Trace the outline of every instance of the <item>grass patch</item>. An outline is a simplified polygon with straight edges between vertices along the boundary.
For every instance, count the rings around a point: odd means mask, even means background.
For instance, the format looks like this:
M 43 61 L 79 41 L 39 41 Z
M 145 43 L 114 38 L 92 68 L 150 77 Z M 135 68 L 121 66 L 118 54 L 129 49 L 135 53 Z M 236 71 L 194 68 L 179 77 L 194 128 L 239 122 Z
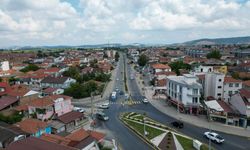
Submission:
M 176 137 L 179 142 L 182 146 L 184 150 L 195 150 L 195 148 L 193 148 L 193 141 L 190 139 L 188 139 L 184 137 L 177 135 L 176 136 Z
M 132 117 L 138 119 L 143 120 L 144 116 L 140 115 Z
M 163 133 L 164 133 L 164 131 L 150 127 L 146 125 L 146 130 L 149 134 L 147 136 L 148 139 L 152 139 L 157 136 Z M 133 128 L 141 134 L 144 135 L 144 125 L 142 124 L 137 123 L 132 121 L 126 120 L 124 120 L 129 126 Z

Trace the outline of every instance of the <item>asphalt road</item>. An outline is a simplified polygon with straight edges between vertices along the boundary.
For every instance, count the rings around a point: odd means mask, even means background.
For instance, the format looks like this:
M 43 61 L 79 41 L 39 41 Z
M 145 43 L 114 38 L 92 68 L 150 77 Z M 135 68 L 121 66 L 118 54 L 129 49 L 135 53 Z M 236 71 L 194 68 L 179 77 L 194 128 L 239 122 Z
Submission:
M 117 139 L 123 150 L 145 150 L 152 149 L 131 131 L 125 127 L 119 119 L 119 115 L 121 112 L 132 111 L 144 113 L 145 112 L 148 116 L 157 121 L 167 125 L 171 122 L 175 120 L 175 119 L 171 117 L 164 114 L 155 108 L 150 104 L 137 104 L 129 106 L 127 105 L 121 105 L 120 102 L 124 101 L 124 96 L 119 96 L 117 100 L 116 99 L 117 104 L 111 104 L 109 109 L 103 111 L 111 118 L 105 122 L 99 121 L 98 126 L 103 129 L 108 130 L 112 133 L 112 138 Z M 236 136 L 231 135 L 223 133 L 219 133 L 225 138 L 225 142 L 222 144 L 218 144 L 212 143 L 213 147 L 219 150 L 250 150 L 250 140 L 242 137 Z M 178 130 L 178 131 L 196 139 L 200 141 L 208 144 L 208 140 L 203 137 L 203 133 L 208 130 L 207 129 L 194 126 L 190 124 L 184 124 L 185 128 Z M 141 95 L 138 87 L 135 80 L 130 80 L 129 77 L 132 70 L 130 65 L 126 61 L 126 57 L 125 59 L 127 72 L 128 87 L 130 93 L 133 100 L 137 101 L 141 101 L 143 96 Z M 117 65 L 117 75 L 114 88 L 118 88 L 120 90 L 124 90 L 124 83 L 122 79 L 124 78 L 124 67 L 123 56 L 120 55 L 120 60 Z

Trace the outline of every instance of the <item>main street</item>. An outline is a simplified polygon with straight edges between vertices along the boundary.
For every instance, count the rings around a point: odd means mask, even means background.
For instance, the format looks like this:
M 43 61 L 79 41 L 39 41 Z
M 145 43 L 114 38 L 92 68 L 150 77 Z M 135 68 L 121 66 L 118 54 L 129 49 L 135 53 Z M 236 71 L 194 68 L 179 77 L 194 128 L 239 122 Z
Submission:
M 127 59 L 125 55 L 120 55 L 120 59 L 118 63 L 115 71 L 117 71 L 115 81 L 114 91 L 117 88 L 124 91 L 124 69 L 126 66 L 126 72 L 128 83 L 128 87 L 129 93 L 133 99 L 133 100 L 138 102 L 138 104 L 130 105 L 122 105 L 121 102 L 125 101 L 123 96 L 118 96 L 117 101 L 110 104 L 110 108 L 103 111 L 110 117 L 109 121 L 103 122 L 99 120 L 98 128 L 108 130 L 112 133 L 111 138 L 116 139 L 124 150 L 145 150 L 151 149 L 147 144 L 142 141 L 139 137 L 132 132 L 126 127 L 125 127 L 119 119 L 119 114 L 123 112 L 130 111 L 145 113 L 153 119 L 166 125 L 175 120 L 175 119 L 162 113 L 150 104 L 145 104 L 141 103 L 142 96 L 138 87 L 135 80 L 130 80 L 130 74 L 133 73 L 131 66 L 127 63 Z M 249 140 L 245 138 L 218 132 L 220 134 L 225 138 L 225 143 L 220 145 L 213 143 L 212 144 L 213 147 L 219 150 L 237 150 L 244 149 L 246 150 L 250 148 Z M 182 133 L 199 140 L 200 141 L 208 144 L 208 140 L 203 137 L 203 133 L 208 130 L 204 128 L 197 127 L 193 125 L 185 123 L 185 128 L 178 130 Z M 126 65 L 124 66 L 124 59 Z

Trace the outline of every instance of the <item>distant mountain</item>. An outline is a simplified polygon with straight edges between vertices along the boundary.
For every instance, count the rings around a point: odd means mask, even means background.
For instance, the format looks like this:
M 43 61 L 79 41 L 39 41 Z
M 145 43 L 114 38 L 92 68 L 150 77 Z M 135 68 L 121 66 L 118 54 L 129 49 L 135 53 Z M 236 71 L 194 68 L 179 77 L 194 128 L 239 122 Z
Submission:
M 180 45 L 215 45 L 219 44 L 217 45 L 224 44 L 228 45 L 235 44 L 250 44 L 250 36 L 246 36 L 248 37 L 237 37 L 223 38 L 207 39 L 201 39 L 185 42 Z

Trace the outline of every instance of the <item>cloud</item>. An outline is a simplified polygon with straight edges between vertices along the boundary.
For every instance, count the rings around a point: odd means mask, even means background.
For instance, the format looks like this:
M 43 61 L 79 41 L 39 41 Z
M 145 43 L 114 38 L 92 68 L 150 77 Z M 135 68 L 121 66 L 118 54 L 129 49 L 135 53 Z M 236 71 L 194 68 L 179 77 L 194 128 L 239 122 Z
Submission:
M 211 37 L 250 35 L 250 22 L 249 18 L 250 10 L 250 1 L 232 0 L 139 0 L 75 0 L 77 3 L 71 3 L 71 0 L 24 0 L 20 1 L 12 0 L 0 0 L 0 45 L 21 45 L 32 44 L 36 45 L 57 44 L 88 44 L 112 42 L 141 42 L 145 43 L 149 42 L 164 43 L 192 40 L 188 38 L 196 38 Z

